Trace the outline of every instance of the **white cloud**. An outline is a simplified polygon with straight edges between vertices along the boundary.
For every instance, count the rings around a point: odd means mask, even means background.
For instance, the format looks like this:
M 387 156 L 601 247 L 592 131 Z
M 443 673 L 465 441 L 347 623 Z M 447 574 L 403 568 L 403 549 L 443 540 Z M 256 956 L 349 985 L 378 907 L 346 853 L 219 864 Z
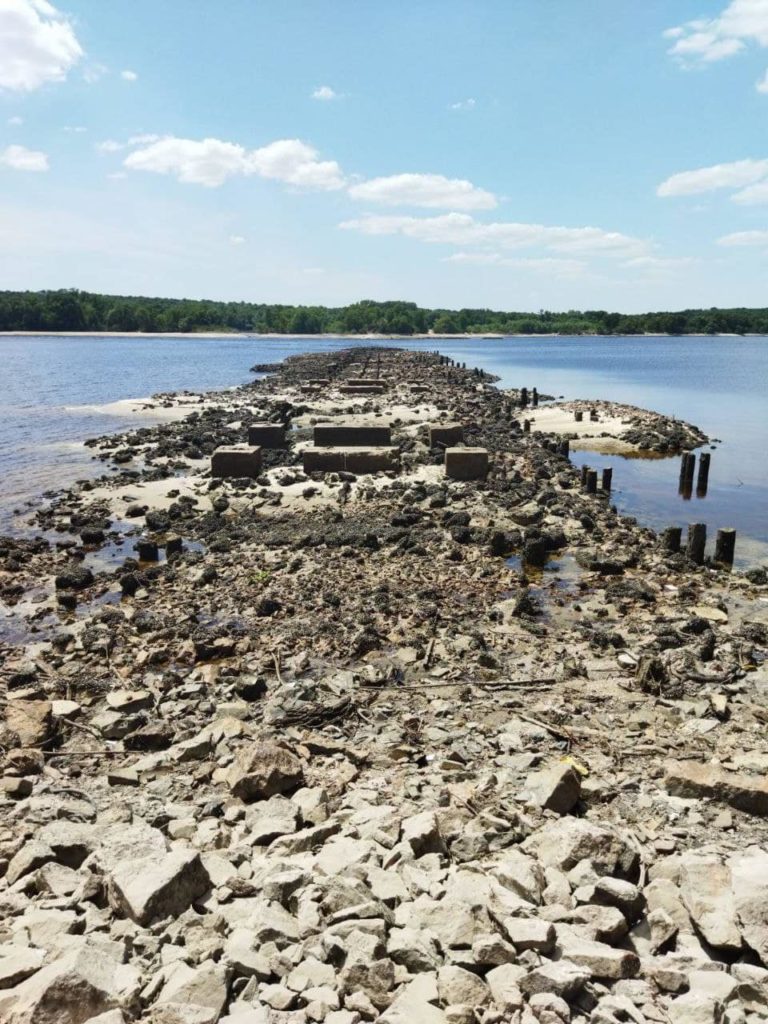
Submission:
M 83 50 L 68 19 L 46 0 L 1 0 L 0 5 L 0 89 L 19 91 L 31 91 L 47 83 L 64 80 L 69 69 L 83 57 Z
M 743 51 L 749 43 L 768 48 L 768 0 L 732 0 L 715 18 L 694 20 L 666 31 L 663 36 L 674 41 L 668 52 L 686 66 L 713 63 L 733 56 Z M 767 92 L 768 88 L 763 80 L 757 84 L 758 91 Z
M 19 116 L 12 116 L 7 119 L 7 124 L 11 126 L 19 126 L 24 123 L 24 119 Z
M 393 206 L 398 205 L 434 208 L 448 208 L 456 210 L 477 210 L 494 208 L 498 202 L 493 194 L 477 187 L 468 181 L 460 179 L 449 179 L 441 175 L 429 174 L 404 173 L 385 177 L 376 178 L 351 186 L 348 192 L 353 199 Z
M 49 169 L 48 156 L 43 152 L 30 150 L 23 146 L 17 145 L 10 145 L 0 153 L 0 164 L 15 170 L 30 172 L 43 172 Z
M 768 94 L 768 71 L 766 71 L 761 79 L 760 79 L 755 83 L 755 87 L 757 91 L 764 94 Z
M 246 243 L 246 238 L 241 235 L 232 235 L 229 237 L 229 241 L 232 246 L 240 246 Z
M 132 136 L 125 143 L 110 139 L 97 143 L 96 146 L 97 151 L 105 154 L 119 152 L 132 147 L 144 145 L 157 141 L 161 138 L 158 134 L 146 133 Z
M 316 87 L 311 94 L 311 98 L 321 101 L 330 101 L 341 98 L 341 94 L 337 93 L 333 88 L 327 85 L 321 85 L 323 86 Z
M 279 140 L 261 148 L 249 151 L 240 145 L 216 139 L 191 140 L 168 136 L 153 141 L 129 154 L 123 163 L 129 169 L 174 175 L 180 182 L 215 187 L 222 185 L 229 177 L 255 175 L 303 188 L 322 190 L 341 189 L 345 183 L 341 170 L 335 161 L 320 161 L 316 149 L 297 139 Z
M 768 180 L 764 180 L 747 187 L 735 193 L 732 197 L 732 201 L 746 205 L 755 205 L 768 202 Z
M 84 126 L 73 126 L 65 125 L 62 130 L 67 133 L 72 134 L 82 134 L 87 133 L 88 129 Z
M 721 237 L 717 241 L 719 245 L 727 247 L 758 246 L 768 245 L 768 230 L 751 230 L 732 233 Z
M 575 274 L 584 273 L 587 264 L 580 260 L 551 257 L 506 257 L 496 252 L 469 252 L 461 251 L 444 258 L 442 262 L 467 265 L 511 267 L 515 269 L 539 272 L 549 272 L 567 274 Z
M 128 82 L 133 82 L 137 81 L 139 76 L 136 72 L 132 70 L 127 69 L 121 71 L 120 74 L 121 79 Z
M 672 175 L 658 186 L 657 195 L 664 197 L 698 194 L 724 188 L 740 188 L 754 183 L 768 176 L 768 159 L 755 160 L 746 159 L 734 162 L 715 165 Z
M 687 267 L 699 261 L 692 257 L 674 257 L 668 258 L 646 255 L 633 258 L 623 263 L 624 267 L 649 272 L 673 271 Z
M 476 100 L 470 97 L 450 104 L 450 109 L 460 111 L 473 109 L 476 105 Z
M 539 248 L 563 252 L 613 256 L 627 258 L 644 254 L 648 248 L 648 242 L 616 232 L 609 232 L 593 227 L 574 228 L 510 222 L 481 223 L 467 214 L 449 213 L 429 218 L 402 216 L 368 215 L 339 224 L 342 229 L 355 230 L 367 235 L 401 235 L 427 243 L 485 247 L 490 249 Z

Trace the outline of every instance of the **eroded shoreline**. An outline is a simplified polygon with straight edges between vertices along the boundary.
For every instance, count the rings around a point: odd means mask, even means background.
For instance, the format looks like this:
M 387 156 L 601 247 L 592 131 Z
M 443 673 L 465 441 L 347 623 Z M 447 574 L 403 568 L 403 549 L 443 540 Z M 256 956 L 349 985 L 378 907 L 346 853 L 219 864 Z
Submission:
M 0 1016 L 27 1024 L 27 1008 L 64 991 L 64 975 L 97 990 L 93 1006 L 154 1024 L 242 1023 L 400 1021 L 471 1022 L 596 1020 L 667 1020 L 711 1006 L 713 1022 L 728 1007 L 751 1013 L 768 998 L 768 933 L 750 906 L 767 907 L 768 803 L 764 702 L 768 687 L 768 589 L 765 572 L 729 573 L 663 550 L 655 534 L 611 509 L 609 495 L 587 494 L 552 436 L 536 432 L 547 411 L 523 409 L 488 376 L 419 352 L 357 349 L 291 358 L 265 380 L 208 398 L 197 416 L 93 442 L 95 453 L 118 466 L 118 476 L 63 494 L 40 519 L 46 541 L 0 542 L 0 580 L 4 601 L 22 609 L 23 641 L 1 643 L 3 789 L 0 969 L 14 984 L 0 988 Z M 400 472 L 304 474 L 299 459 L 317 421 L 355 418 L 391 426 Z M 264 452 L 264 473 L 256 480 L 213 481 L 207 467 L 216 446 L 243 441 L 248 421 L 290 420 L 291 448 Z M 466 445 L 489 450 L 488 479 L 463 482 L 445 478 L 442 451 L 427 444 L 427 423 L 461 422 Z M 341 395 L 336 382 L 376 374 L 388 382 L 382 395 Z M 699 443 L 688 425 L 660 419 L 677 445 Z M 160 545 L 160 562 L 135 561 L 139 539 Z M 307 379 L 334 381 L 309 392 Z M 605 407 L 620 427 L 625 413 Z

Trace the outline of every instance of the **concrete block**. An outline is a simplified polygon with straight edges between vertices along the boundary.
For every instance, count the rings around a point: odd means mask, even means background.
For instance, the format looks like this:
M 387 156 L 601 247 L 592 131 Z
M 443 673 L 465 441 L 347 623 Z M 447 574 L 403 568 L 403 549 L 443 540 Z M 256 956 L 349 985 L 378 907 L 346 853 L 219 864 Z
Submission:
M 380 378 L 356 378 L 352 379 L 348 379 L 345 383 L 357 386 L 372 386 L 386 388 L 387 382 Z
M 255 422 L 248 425 L 248 443 L 252 446 L 258 446 L 268 449 L 280 449 L 286 447 L 286 429 L 284 425 L 278 423 L 264 422 Z
M 412 382 L 408 385 L 412 393 L 417 394 L 421 394 L 425 393 L 429 391 L 429 385 L 421 383 Z
M 300 385 L 300 392 L 303 394 L 317 394 L 322 389 L 318 385 L 309 383 L 305 383 Z
M 373 473 L 399 469 L 399 450 L 395 447 L 337 447 L 335 448 L 308 448 L 303 451 L 303 472 L 333 472 L 344 471 L 360 474 Z
M 434 424 L 429 424 L 429 444 L 431 449 L 439 445 L 449 447 L 462 443 L 464 438 L 463 426 L 459 423 L 453 422 L 448 423 Z
M 262 462 L 261 457 L 261 448 L 257 446 L 241 445 L 242 446 L 220 447 L 214 451 L 211 461 L 211 473 L 213 477 L 224 478 L 228 477 L 239 478 L 249 477 L 254 478 L 260 475 Z
M 330 385 L 330 379 L 326 378 L 316 378 L 314 379 L 309 379 L 307 384 L 317 387 L 322 387 Z
M 350 383 L 342 385 L 339 390 L 344 394 L 348 394 L 369 395 L 374 396 L 382 394 L 384 389 L 381 385 L 359 385 Z
M 389 426 L 374 424 L 320 423 L 314 426 L 313 438 L 316 447 L 378 447 L 391 445 L 391 430 Z
M 475 448 L 453 447 L 445 449 L 445 472 L 448 477 L 458 480 L 472 480 L 483 479 L 487 476 L 489 463 L 488 452 L 486 448 Z

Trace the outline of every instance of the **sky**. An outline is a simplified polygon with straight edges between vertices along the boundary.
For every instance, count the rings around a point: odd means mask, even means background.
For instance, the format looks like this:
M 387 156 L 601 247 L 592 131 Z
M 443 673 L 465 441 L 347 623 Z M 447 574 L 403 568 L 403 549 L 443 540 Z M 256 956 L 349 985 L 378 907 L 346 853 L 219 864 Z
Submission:
M 367 299 L 401 299 L 432 307 L 522 310 L 603 309 L 625 311 L 768 305 L 768 0 L 225 0 L 0 0 L 0 289 L 78 288 L 106 293 L 332 305 Z

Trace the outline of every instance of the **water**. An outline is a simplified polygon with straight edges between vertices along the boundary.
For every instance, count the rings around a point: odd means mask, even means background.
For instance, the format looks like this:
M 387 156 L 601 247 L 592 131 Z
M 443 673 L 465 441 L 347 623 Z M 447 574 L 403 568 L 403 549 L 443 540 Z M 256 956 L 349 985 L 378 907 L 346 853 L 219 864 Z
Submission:
M 692 422 L 723 442 L 713 451 L 708 496 L 685 501 L 677 495 L 679 458 L 646 461 L 575 451 L 573 461 L 599 467 L 613 464 L 614 500 L 621 510 L 656 528 L 706 521 L 711 537 L 721 525 L 738 529 L 737 564 L 750 564 L 768 557 L 768 338 L 577 337 L 573 338 L 521 338 L 393 342 L 415 348 L 435 349 L 499 375 L 501 387 L 537 386 L 540 392 L 571 398 L 605 398 L 653 409 Z M 68 484 L 75 478 L 103 473 L 104 469 L 81 444 L 87 437 L 137 426 L 135 417 L 106 414 L 87 407 L 165 391 L 222 389 L 252 380 L 249 367 L 258 362 L 273 362 L 299 352 L 372 344 L 366 340 L 273 338 L 63 338 L 41 337 L 0 337 L 0 533 L 20 528 L 16 511 L 48 490 Z

